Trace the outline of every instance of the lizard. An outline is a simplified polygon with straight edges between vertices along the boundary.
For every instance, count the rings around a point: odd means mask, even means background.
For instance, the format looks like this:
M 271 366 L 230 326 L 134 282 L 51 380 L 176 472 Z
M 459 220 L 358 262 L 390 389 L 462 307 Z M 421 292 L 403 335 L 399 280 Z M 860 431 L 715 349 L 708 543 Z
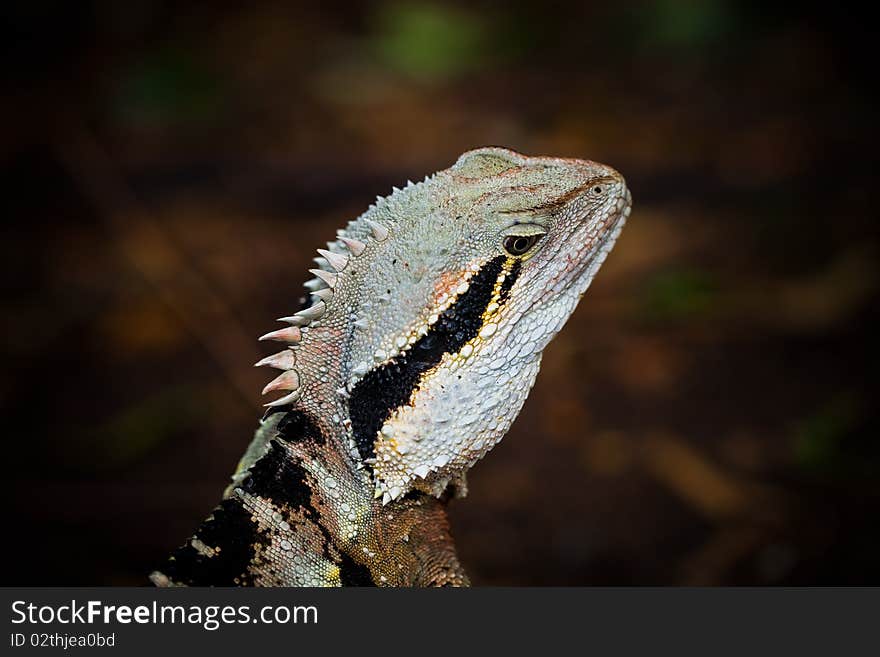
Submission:
M 448 499 L 466 495 L 465 472 L 501 440 L 520 410 L 538 374 L 543 350 L 570 316 L 614 244 L 631 210 L 631 195 L 622 176 L 612 168 L 589 160 L 526 156 L 502 147 L 483 147 L 463 153 L 452 166 L 380 198 L 319 251 L 302 310 L 280 320 L 286 325 L 259 338 L 284 343 L 285 349 L 256 363 L 281 371 L 262 391 L 281 395 L 271 401 L 217 508 L 150 578 L 155 585 L 296 586 L 467 586 L 470 582 L 457 557 L 445 511 Z

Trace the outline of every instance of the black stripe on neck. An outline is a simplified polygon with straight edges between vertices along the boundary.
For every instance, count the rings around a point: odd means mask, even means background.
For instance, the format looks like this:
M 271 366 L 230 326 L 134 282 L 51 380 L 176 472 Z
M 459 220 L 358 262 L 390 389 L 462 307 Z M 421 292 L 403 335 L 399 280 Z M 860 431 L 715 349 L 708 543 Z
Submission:
M 483 322 L 482 316 L 491 299 L 495 285 L 504 265 L 505 257 L 499 256 L 486 263 L 471 279 L 468 290 L 457 298 L 453 305 L 441 314 L 437 322 L 408 350 L 396 358 L 373 369 L 362 378 L 351 392 L 349 409 L 356 446 L 362 459 L 374 458 L 375 454 L 375 438 L 383 423 L 395 410 L 408 402 L 422 375 L 437 365 L 445 354 L 458 352 L 469 341 L 477 336 Z
M 191 539 L 173 553 L 161 570 L 172 582 L 189 586 L 246 586 L 254 584 L 249 570 L 258 545 L 267 545 L 269 541 L 268 533 L 260 530 L 252 518 L 251 512 L 243 507 L 241 500 L 231 498 L 224 500 L 200 526 L 194 536 L 208 546 L 219 550 L 212 556 L 207 556 L 194 547 Z

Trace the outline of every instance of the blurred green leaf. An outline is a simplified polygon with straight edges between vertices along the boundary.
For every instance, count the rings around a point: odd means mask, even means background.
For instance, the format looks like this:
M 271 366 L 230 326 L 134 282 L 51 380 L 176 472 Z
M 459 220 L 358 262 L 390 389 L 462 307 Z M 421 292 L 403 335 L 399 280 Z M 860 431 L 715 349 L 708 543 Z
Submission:
M 714 308 L 718 292 L 718 286 L 713 276 L 706 272 L 688 269 L 665 271 L 648 280 L 641 297 L 641 313 L 646 320 L 657 322 L 665 322 L 685 320 L 704 315 Z
M 864 420 L 863 406 L 855 393 L 847 392 L 835 396 L 809 416 L 797 423 L 793 444 L 793 455 L 796 464 L 804 470 L 818 474 L 846 476 L 862 474 L 869 475 L 880 467 L 878 460 L 880 453 L 876 436 L 872 431 L 860 432 Z
M 185 51 L 172 48 L 166 48 L 150 53 L 123 74 L 114 99 L 114 109 L 126 121 L 165 124 L 212 120 L 222 108 L 220 101 L 221 86 L 216 76 L 199 66 L 193 57 Z
M 733 13 L 728 3 L 724 0 L 655 0 L 639 17 L 645 43 L 667 47 L 700 48 L 727 36 L 733 31 L 735 24 Z
M 408 74 L 432 79 L 452 77 L 478 67 L 485 61 L 486 47 L 486 37 L 483 24 L 474 16 L 460 9 L 427 3 L 395 3 L 382 6 L 377 16 L 378 29 L 375 39 L 375 46 L 386 64 Z

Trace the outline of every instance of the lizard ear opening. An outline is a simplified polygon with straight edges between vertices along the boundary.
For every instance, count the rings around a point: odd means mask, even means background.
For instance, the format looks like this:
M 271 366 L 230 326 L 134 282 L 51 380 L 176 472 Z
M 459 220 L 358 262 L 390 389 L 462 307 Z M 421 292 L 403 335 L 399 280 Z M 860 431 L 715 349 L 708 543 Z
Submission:
M 451 169 L 458 175 L 467 178 L 478 178 L 494 176 L 515 167 L 522 165 L 523 161 L 522 156 L 511 150 L 500 147 L 486 147 L 469 151 L 460 156 Z

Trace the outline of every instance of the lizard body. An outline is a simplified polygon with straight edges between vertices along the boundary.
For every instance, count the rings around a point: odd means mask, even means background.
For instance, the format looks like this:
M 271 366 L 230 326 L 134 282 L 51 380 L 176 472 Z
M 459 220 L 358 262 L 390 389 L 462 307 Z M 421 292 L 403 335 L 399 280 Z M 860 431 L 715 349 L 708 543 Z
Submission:
M 257 363 L 282 371 L 263 391 L 276 393 L 218 508 L 151 578 L 158 585 L 465 585 L 469 582 L 457 559 L 445 515 L 445 498 L 465 495 L 465 472 L 504 436 L 537 377 L 543 349 L 567 320 L 615 241 L 632 207 L 623 178 L 611 168 L 590 161 L 524 156 L 503 148 L 483 148 L 464 153 L 453 166 L 381 199 L 343 229 L 316 260 L 315 278 L 307 282 L 312 304 L 284 320 L 289 326 L 261 337 L 286 343 L 286 349 Z

